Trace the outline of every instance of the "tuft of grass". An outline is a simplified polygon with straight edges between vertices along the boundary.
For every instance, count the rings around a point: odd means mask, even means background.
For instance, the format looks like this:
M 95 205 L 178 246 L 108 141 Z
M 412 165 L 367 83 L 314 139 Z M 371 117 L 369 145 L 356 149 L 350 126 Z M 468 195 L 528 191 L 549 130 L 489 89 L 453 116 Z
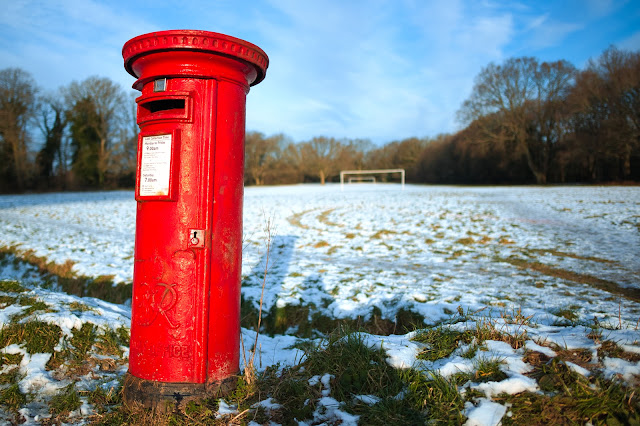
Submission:
M 18 365 L 11 367 L 3 369 L 4 373 L 0 374 L 0 385 L 9 385 L 17 383 L 23 378 L 23 374 L 21 374 Z
M 527 316 L 523 314 L 521 306 L 517 308 L 513 308 L 511 312 L 503 311 L 500 315 L 503 320 L 508 324 L 512 324 L 524 326 L 531 326 L 531 321 L 534 315 L 532 314 Z
M 84 312 L 95 311 L 95 309 L 83 303 L 77 302 L 73 302 L 69 303 L 69 308 L 71 311 L 80 312 Z
M 11 322 L 0 330 L 0 347 L 5 347 L 14 343 L 24 343 L 26 351 L 31 354 L 38 353 L 48 353 L 52 352 L 62 336 L 62 331 L 59 326 L 36 320 L 31 320 L 24 323 Z
M 29 306 L 21 312 L 16 314 L 11 317 L 12 321 L 17 322 L 29 316 L 38 311 L 51 312 L 56 312 L 51 308 L 44 302 L 37 299 L 33 297 L 27 297 L 21 296 L 18 303 L 22 306 Z
M 55 416 L 66 416 L 73 411 L 79 409 L 82 404 L 80 397 L 76 388 L 75 383 L 71 383 L 50 399 L 49 404 L 50 412 Z
M 19 363 L 23 360 L 23 355 L 19 353 L 14 354 L 10 354 L 2 352 L 0 352 L 0 367 L 3 367 L 5 365 L 21 364 Z
M 619 358 L 624 359 L 631 362 L 640 362 L 640 354 L 636 353 L 627 352 L 622 349 L 616 342 L 609 340 L 604 340 L 600 346 L 597 350 L 597 355 L 599 360 L 602 360 L 606 357 L 615 358 Z
M 369 238 L 374 239 L 382 239 L 387 236 L 389 235 L 393 235 L 397 234 L 397 232 L 392 230 L 383 229 L 378 231 Z
M 499 330 L 495 321 L 488 317 L 484 318 L 480 318 L 476 323 L 476 328 L 474 331 L 474 335 L 479 342 L 482 342 L 486 340 L 491 340 L 502 341 L 509 344 L 514 349 L 518 349 L 524 346 L 527 339 L 527 335 L 526 330 L 520 331 L 516 330 L 509 333 Z
M 464 237 L 466 238 L 461 238 L 455 241 L 456 244 L 469 245 L 474 244 L 475 242 L 475 240 L 473 238 L 469 237 Z
M 27 291 L 27 289 L 22 286 L 18 281 L 12 280 L 0 280 L 0 290 L 1 292 L 10 293 L 19 293 Z
M 558 321 L 554 322 L 554 325 L 566 325 L 568 320 L 568 324 L 575 324 L 579 318 L 579 314 L 577 313 L 577 309 L 572 306 L 568 306 L 566 307 L 558 308 L 551 311 L 551 313 L 557 317 L 565 319 L 567 321 Z
M 341 402 L 346 411 L 360 416 L 362 424 L 389 424 L 396 420 L 401 424 L 423 424 L 425 419 L 422 413 L 410 405 L 406 399 L 396 398 L 408 386 L 401 376 L 401 371 L 395 369 L 387 364 L 385 351 L 381 348 L 372 348 L 367 345 L 363 334 L 349 331 L 344 328 L 339 328 L 322 343 L 311 344 L 305 348 L 305 359 L 300 365 L 280 370 L 277 366 L 268 368 L 260 377 L 258 385 L 260 394 L 271 397 L 281 407 L 270 412 L 268 418 L 261 417 L 260 423 L 271 421 L 283 424 L 296 424 L 301 421 L 312 420 L 319 399 L 330 391 L 329 395 Z M 357 395 L 374 395 L 381 401 L 370 406 L 353 397 Z M 329 387 L 324 386 L 329 377 Z M 260 417 L 265 413 L 257 413 Z
M 295 420 L 300 421 L 312 417 L 316 407 L 316 401 L 321 395 L 321 389 L 317 386 L 310 386 L 308 379 L 312 376 L 298 368 L 290 368 L 284 369 L 280 374 L 277 368 L 268 368 L 261 377 L 259 387 L 269 390 L 268 395 L 280 404 L 281 409 L 271 413 L 271 420 L 283 424 L 294 424 Z
M 93 324 L 85 321 L 79 329 L 72 329 L 72 336 L 69 340 L 71 347 L 69 351 L 72 359 L 78 362 L 85 360 L 89 351 L 97 340 L 97 327 Z
M 414 340 L 429 345 L 429 347 L 422 351 L 418 356 L 419 359 L 433 361 L 450 356 L 459 346 L 460 342 L 468 344 L 473 341 L 473 336 L 472 332 L 468 330 L 462 331 L 455 330 L 447 326 L 439 326 L 434 328 L 419 331 L 413 339 Z
M 424 425 L 427 421 L 424 414 L 417 409 L 411 406 L 405 401 L 398 398 L 386 398 L 371 406 L 361 402 L 353 405 L 353 411 L 360 416 L 359 424 L 367 425 L 384 426 L 393 424 L 400 425 Z
M 536 363 L 533 372 L 529 374 L 535 378 L 544 394 L 537 394 L 526 392 L 516 395 L 494 397 L 495 402 L 511 404 L 511 415 L 502 419 L 504 425 L 532 424 L 604 424 L 611 425 L 640 423 L 640 402 L 636 391 L 625 387 L 620 383 L 610 380 L 606 380 L 597 375 L 587 378 L 571 370 L 563 360 L 554 357 L 551 361 Z
M 88 402 L 93 406 L 95 411 L 100 414 L 104 413 L 108 411 L 109 407 L 122 403 L 122 401 L 120 389 L 111 388 L 107 391 L 100 386 L 97 386 L 94 390 L 89 392 L 88 397 Z
M 114 355 L 121 357 L 123 354 L 122 346 L 129 346 L 129 335 L 128 331 L 125 327 L 121 327 L 116 330 L 109 328 L 104 329 L 97 337 L 94 342 L 97 353 L 104 355 Z
M 405 382 L 408 383 L 408 393 L 405 398 L 417 411 L 428 412 L 429 424 L 463 424 L 466 419 L 464 415 L 464 400 L 457 388 L 458 383 L 454 380 L 449 380 L 434 372 L 428 372 L 426 375 L 414 370 L 409 369 L 401 373 Z
M 27 396 L 20 391 L 18 383 L 14 382 L 7 387 L 0 390 L 0 405 L 7 407 L 10 411 L 16 412 L 21 407 L 26 404 L 28 399 Z
M 501 381 L 508 378 L 507 374 L 501 370 L 501 366 L 504 362 L 504 360 L 497 358 L 478 358 L 474 363 L 475 373 L 473 379 L 474 382 L 480 382 Z

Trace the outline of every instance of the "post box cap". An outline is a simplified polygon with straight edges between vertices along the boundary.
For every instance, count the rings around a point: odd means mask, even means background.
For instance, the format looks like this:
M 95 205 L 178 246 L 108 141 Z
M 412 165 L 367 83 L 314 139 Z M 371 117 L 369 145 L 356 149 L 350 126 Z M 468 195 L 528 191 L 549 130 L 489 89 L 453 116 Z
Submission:
M 126 42 L 122 51 L 125 69 L 134 77 L 139 78 L 133 70 L 132 65 L 135 59 L 142 55 L 156 52 L 178 50 L 199 51 L 207 53 L 218 54 L 237 59 L 250 64 L 255 68 L 257 75 L 256 79 L 249 84 L 252 86 L 258 84 L 265 78 L 268 62 L 268 58 L 264 51 L 257 46 L 244 40 L 223 34 L 199 30 L 167 30 L 140 35 Z

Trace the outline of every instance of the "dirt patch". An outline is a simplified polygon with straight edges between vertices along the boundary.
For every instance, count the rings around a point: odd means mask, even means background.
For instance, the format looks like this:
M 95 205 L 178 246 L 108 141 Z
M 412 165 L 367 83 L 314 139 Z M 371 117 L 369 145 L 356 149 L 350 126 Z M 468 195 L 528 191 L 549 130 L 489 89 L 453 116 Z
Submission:
M 531 262 L 521 259 L 507 258 L 501 260 L 523 269 L 529 269 L 550 276 L 581 284 L 587 284 L 594 287 L 614 294 L 618 294 L 628 299 L 636 302 L 640 302 L 640 289 L 619 286 L 617 283 L 592 276 L 586 274 L 582 274 L 567 270 L 553 267 L 537 262 Z

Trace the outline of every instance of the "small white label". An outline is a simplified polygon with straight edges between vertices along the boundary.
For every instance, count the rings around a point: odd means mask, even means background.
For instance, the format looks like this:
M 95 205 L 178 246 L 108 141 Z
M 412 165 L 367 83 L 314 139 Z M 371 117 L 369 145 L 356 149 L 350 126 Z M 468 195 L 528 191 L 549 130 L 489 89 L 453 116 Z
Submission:
M 169 196 L 170 171 L 172 146 L 172 138 L 171 134 L 154 136 L 146 136 L 142 138 L 142 149 L 140 171 L 140 181 L 139 196 Z

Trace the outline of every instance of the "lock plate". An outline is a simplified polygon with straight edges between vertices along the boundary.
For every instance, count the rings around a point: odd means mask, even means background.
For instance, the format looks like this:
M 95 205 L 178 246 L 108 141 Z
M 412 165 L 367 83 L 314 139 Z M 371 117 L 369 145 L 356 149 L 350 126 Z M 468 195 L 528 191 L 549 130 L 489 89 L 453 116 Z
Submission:
M 205 248 L 205 229 L 189 229 L 189 234 L 188 239 L 190 248 Z

